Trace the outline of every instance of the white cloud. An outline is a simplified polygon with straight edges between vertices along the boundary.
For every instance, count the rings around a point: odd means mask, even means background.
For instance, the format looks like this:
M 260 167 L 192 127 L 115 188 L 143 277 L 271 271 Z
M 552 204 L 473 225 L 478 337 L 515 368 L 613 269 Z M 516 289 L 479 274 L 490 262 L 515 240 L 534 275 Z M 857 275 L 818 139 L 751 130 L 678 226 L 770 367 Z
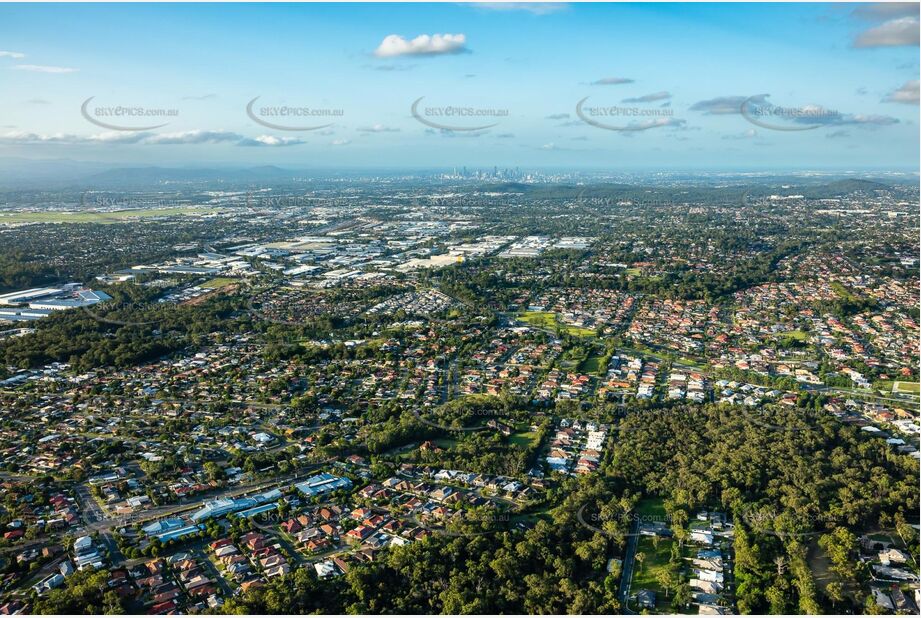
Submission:
M 913 80 L 905 83 L 904 85 L 890 93 L 883 99 L 883 102 L 889 102 L 919 105 L 919 80 Z
M 52 74 L 63 74 L 77 72 L 79 69 L 65 67 L 41 65 L 23 64 L 21 65 L 15 65 L 11 68 L 18 70 L 33 72 Z
M 0 51 L 0 57 L 6 57 L 16 59 L 20 59 L 25 58 L 25 54 L 17 52 L 7 51 Z
M 146 140 L 154 134 L 147 132 L 134 132 L 112 131 L 90 136 L 89 141 L 93 142 L 109 144 L 129 144 L 140 143 Z
M 876 126 L 889 126 L 901 122 L 896 118 L 884 115 L 868 114 L 846 114 L 839 117 L 833 117 L 827 122 L 823 124 L 838 125 L 851 125 Z M 808 122 L 804 118 L 801 122 Z
M 365 133 L 378 133 L 399 132 L 401 129 L 386 126 L 381 124 L 376 124 L 364 127 L 360 127 L 355 130 Z
M 444 128 L 438 129 L 430 128 L 425 130 L 425 133 L 431 135 L 439 135 L 448 138 L 458 138 L 463 139 L 478 138 L 489 133 L 486 131 L 481 130 L 471 131 L 457 131 Z
M 351 141 L 347 139 L 335 139 L 330 142 L 330 145 L 335 146 L 342 146 L 347 145 L 351 143 Z
M 869 29 L 858 35 L 852 45 L 857 48 L 891 47 L 906 46 L 919 46 L 919 20 L 915 17 L 902 17 L 887 21 L 878 26 Z
M 262 135 L 255 138 L 243 138 L 236 144 L 240 146 L 265 147 L 281 147 L 297 145 L 307 143 L 306 141 L 295 137 L 281 137 L 266 135 Z
M 0 144 L 26 145 L 31 144 L 57 144 L 61 145 L 92 144 L 108 145 L 127 144 L 177 145 L 229 143 L 238 146 L 265 147 L 282 147 L 307 143 L 299 138 L 264 135 L 251 138 L 230 131 L 215 131 L 193 130 L 191 131 L 159 134 L 140 131 L 115 131 L 85 136 L 65 133 L 41 134 L 18 131 L 0 134 Z
M 420 35 L 411 40 L 406 39 L 399 35 L 392 34 L 385 37 L 374 53 L 377 57 L 384 58 L 403 56 L 427 56 L 463 53 L 466 49 L 466 36 L 462 34 L 448 34 Z
M 150 136 L 150 133 L 138 132 L 110 132 L 94 135 L 83 136 L 65 133 L 41 134 L 18 131 L 0 135 L 0 143 L 20 145 L 31 144 L 51 144 L 66 145 L 99 143 L 104 144 L 132 144 L 141 142 Z
M 568 3 L 548 2 L 479 2 L 468 4 L 479 9 L 495 11 L 522 11 L 537 15 L 546 15 L 566 10 L 570 7 Z
M 163 144 L 167 145 L 184 144 L 208 144 L 232 142 L 238 142 L 247 138 L 237 133 L 220 130 L 215 131 L 205 130 L 193 130 L 182 132 L 157 134 L 150 137 L 146 142 L 152 144 Z
M 635 131 L 643 131 L 655 128 L 664 127 L 668 127 L 683 128 L 686 123 L 686 121 L 682 119 L 670 118 L 656 118 L 629 125 L 628 124 L 630 130 Z

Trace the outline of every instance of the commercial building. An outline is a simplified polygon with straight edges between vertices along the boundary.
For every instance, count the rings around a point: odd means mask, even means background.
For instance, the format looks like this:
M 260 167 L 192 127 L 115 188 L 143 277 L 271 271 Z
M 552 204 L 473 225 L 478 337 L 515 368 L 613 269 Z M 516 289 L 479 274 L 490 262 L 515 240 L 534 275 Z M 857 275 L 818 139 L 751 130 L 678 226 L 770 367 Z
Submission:
M 352 483 L 349 479 L 332 475 L 328 473 L 322 473 L 295 485 L 297 490 L 306 497 L 312 497 L 327 494 L 339 489 L 348 489 L 352 487 Z

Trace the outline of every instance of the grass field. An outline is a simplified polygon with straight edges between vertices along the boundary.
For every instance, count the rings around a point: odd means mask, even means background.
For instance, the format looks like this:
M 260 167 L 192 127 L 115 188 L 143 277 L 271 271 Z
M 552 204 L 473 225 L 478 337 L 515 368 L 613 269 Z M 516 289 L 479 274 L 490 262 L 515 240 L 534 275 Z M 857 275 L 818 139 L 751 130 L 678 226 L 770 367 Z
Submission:
M 894 393 L 917 394 L 921 393 L 921 383 L 904 382 L 900 381 L 896 381 L 893 383 L 892 392 Z
M 672 539 L 661 538 L 658 542 L 658 548 L 651 537 L 642 536 L 639 541 L 637 547 L 637 559 L 630 591 L 632 595 L 643 589 L 656 591 L 657 611 L 667 611 L 671 602 L 665 598 L 665 592 L 657 580 L 658 573 L 667 567 L 671 554 Z M 641 554 L 643 556 L 642 563 L 639 558 Z
M 0 224 L 7 223 L 96 223 L 100 224 L 115 223 L 134 218 L 160 217 L 193 214 L 200 214 L 213 210 L 205 207 L 171 207 L 165 208 L 131 209 L 106 212 L 91 211 L 87 212 L 0 212 Z
M 523 522 L 531 524 L 535 524 L 540 520 L 551 521 L 550 507 L 546 505 L 535 511 L 513 515 L 511 518 L 511 523 Z
M 669 598 L 666 598 L 665 591 L 659 583 L 658 578 L 660 571 L 666 569 L 670 559 L 673 540 L 669 538 L 660 538 L 657 544 L 652 537 L 642 536 L 639 540 L 637 546 L 637 554 L 643 554 L 642 562 L 637 558 L 630 590 L 631 595 L 642 589 L 653 590 L 656 594 L 656 613 L 674 613 L 671 605 L 673 590 L 669 590 Z M 638 503 L 636 508 L 637 514 L 643 521 L 650 522 L 655 521 L 666 522 L 666 513 L 663 501 L 657 498 L 646 498 Z M 680 554 L 685 557 L 692 556 L 695 550 L 692 545 L 685 545 Z M 680 613 L 696 613 L 696 608 L 692 606 L 680 609 Z M 684 581 L 688 581 L 685 574 Z
M 570 335 L 580 337 L 594 337 L 596 334 L 596 330 L 564 324 L 559 324 L 560 329 Z
M 515 433 L 509 436 L 509 442 L 514 445 L 527 448 L 534 445 L 537 440 L 537 433 L 533 432 L 518 432 L 520 433 Z
M 645 498 L 638 503 L 636 508 L 637 514 L 649 520 L 656 519 L 654 520 L 664 522 L 666 519 L 666 513 L 663 500 L 656 498 Z
M 518 314 L 517 319 L 533 326 L 542 328 L 555 329 L 557 324 L 556 321 L 556 314 L 552 312 L 536 311 L 527 311 L 522 313 Z
M 582 362 L 578 370 L 583 373 L 590 373 L 595 374 L 607 368 L 602 366 L 605 358 L 603 355 L 591 354 Z
M 701 362 L 697 360 L 686 357 L 680 357 L 677 359 L 681 364 L 693 367 L 699 370 L 705 370 L 707 369 L 706 365 Z
M 457 444 L 457 440 L 449 438 L 437 438 L 432 441 L 439 447 L 445 449 L 451 449 Z
M 580 337 L 592 337 L 596 334 L 594 330 L 560 323 L 557 316 L 554 312 L 538 311 L 525 311 L 516 315 L 517 319 L 530 325 L 535 327 L 564 332 L 570 335 Z
M 809 334 L 803 331 L 799 330 L 794 330 L 781 333 L 780 334 L 798 341 L 805 341 L 809 336 Z
M 218 277 L 204 283 L 199 286 L 204 289 L 217 289 L 225 287 L 232 284 L 237 281 L 234 279 L 222 277 Z

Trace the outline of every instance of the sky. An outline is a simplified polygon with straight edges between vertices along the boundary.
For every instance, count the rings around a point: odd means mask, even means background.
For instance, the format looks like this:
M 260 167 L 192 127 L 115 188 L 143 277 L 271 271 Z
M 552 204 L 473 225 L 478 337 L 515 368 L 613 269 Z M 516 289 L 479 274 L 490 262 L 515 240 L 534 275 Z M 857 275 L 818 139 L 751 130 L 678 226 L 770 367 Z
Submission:
M 0 156 L 164 166 L 265 165 L 304 168 L 421 168 L 479 166 L 645 170 L 919 170 L 919 49 L 918 4 L 637 4 L 499 3 L 383 4 L 0 4 Z

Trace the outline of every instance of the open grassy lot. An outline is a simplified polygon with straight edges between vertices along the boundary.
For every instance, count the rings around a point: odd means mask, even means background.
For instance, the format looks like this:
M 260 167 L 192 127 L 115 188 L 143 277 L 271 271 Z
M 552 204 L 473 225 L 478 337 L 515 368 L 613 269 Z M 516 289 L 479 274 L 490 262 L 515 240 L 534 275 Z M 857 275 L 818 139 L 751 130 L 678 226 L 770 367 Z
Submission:
M 93 211 L 83 212 L 0 212 L 0 224 L 7 223 L 97 223 L 102 224 L 119 222 L 133 218 L 159 217 L 205 213 L 213 210 L 205 207 L 171 207 L 165 208 L 131 209 L 106 212 Z
M 636 509 L 638 515 L 651 521 L 653 520 L 665 522 L 666 517 L 666 513 L 663 501 L 658 498 L 645 498 L 638 503 Z
M 527 311 L 516 314 L 516 318 L 521 321 L 531 325 L 535 327 L 564 332 L 572 336 L 583 337 L 592 337 L 596 334 L 594 330 L 561 323 L 554 312 L 538 311 Z
M 451 449 L 456 445 L 458 441 L 454 439 L 448 438 L 437 438 L 431 441 L 437 446 L 444 449 Z
M 657 547 L 652 537 L 643 536 L 639 541 L 637 547 L 637 559 L 630 590 L 632 594 L 644 589 L 653 590 L 656 594 L 656 612 L 661 613 L 670 613 L 670 606 L 671 600 L 665 598 L 665 591 L 658 582 L 658 574 L 667 567 L 671 554 L 672 540 L 664 538 L 659 539 Z
M 533 326 L 541 328 L 555 329 L 557 325 L 556 318 L 556 314 L 552 312 L 536 311 L 528 311 L 518 314 L 517 319 Z
M 595 374 L 607 368 L 602 365 L 605 358 L 603 355 L 595 354 L 591 354 L 582 362 L 578 370 L 583 373 L 590 373 Z
M 895 381 L 892 388 L 892 392 L 896 393 L 917 394 L 921 393 L 921 383 L 916 383 L 899 381 Z
M 595 330 L 566 324 L 558 324 L 561 330 L 572 336 L 583 337 L 593 337 L 597 334 Z
M 234 279 L 223 277 L 217 277 L 206 282 L 200 285 L 201 288 L 206 289 L 217 289 L 225 287 L 232 284 L 237 281 Z
M 677 358 L 677 361 L 683 365 L 686 365 L 694 368 L 698 370 L 706 370 L 707 366 L 701 361 L 684 356 Z
M 509 442 L 514 445 L 527 448 L 535 445 L 538 437 L 537 433 L 533 432 L 520 432 L 509 435 Z

